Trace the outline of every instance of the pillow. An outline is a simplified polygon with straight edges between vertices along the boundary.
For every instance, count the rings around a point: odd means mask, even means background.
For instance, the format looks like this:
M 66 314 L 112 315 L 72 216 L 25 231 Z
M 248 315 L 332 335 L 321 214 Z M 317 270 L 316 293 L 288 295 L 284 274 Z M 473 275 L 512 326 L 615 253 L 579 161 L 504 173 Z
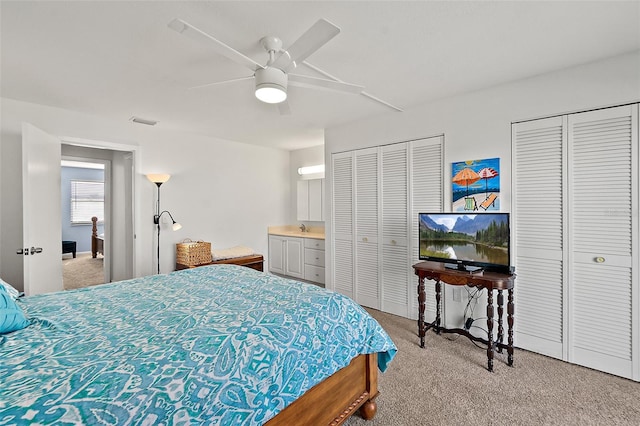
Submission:
M 7 293 L 4 286 L 0 286 L 0 334 L 4 334 L 22 329 L 28 326 L 29 323 L 20 307 L 16 303 L 14 299 Z
M 251 248 L 243 246 L 236 246 L 231 248 L 223 249 L 212 250 L 212 257 L 214 261 L 219 260 L 240 257 L 249 256 L 255 254 L 255 251 Z
M 19 298 L 21 294 L 19 291 L 9 284 L 1 279 L 0 280 L 0 287 L 4 287 L 5 291 L 15 300 Z

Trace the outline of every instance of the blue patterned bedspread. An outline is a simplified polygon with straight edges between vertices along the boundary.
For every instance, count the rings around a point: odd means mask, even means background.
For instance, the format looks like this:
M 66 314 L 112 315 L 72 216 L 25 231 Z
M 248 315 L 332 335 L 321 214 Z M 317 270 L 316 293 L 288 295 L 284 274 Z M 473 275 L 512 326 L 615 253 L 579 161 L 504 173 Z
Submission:
M 396 352 L 394 344 L 377 322 L 363 309 L 345 296 L 308 284 L 301 283 L 233 265 L 217 265 L 152 276 L 78 290 L 27 297 L 18 302 L 33 323 L 25 329 L 6 335 L 0 347 L 0 424 L 60 424 L 163 425 L 198 424 L 225 425 L 261 425 L 313 386 L 345 366 L 358 354 L 378 352 L 379 369 L 384 371 Z

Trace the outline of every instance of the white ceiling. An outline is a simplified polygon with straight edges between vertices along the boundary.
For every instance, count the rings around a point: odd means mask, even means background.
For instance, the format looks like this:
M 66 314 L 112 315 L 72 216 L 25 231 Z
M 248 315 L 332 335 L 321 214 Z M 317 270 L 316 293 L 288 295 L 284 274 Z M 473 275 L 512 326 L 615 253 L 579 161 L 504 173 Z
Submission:
M 393 110 L 364 96 L 296 87 L 288 88 L 292 115 L 281 116 L 276 107 L 255 100 L 251 81 L 194 90 L 189 87 L 252 74 L 249 70 L 215 53 L 211 49 L 169 29 L 166 24 L 177 17 L 205 31 L 257 61 L 265 64 L 268 57 L 258 41 L 265 35 L 279 36 L 286 48 L 321 17 L 340 27 L 342 32 L 306 60 L 345 82 L 364 85 L 365 91 L 404 110 L 429 101 L 524 78 L 640 49 L 640 1 L 534 1 L 379 1 L 326 2 L 320 1 L 277 2 L 161 1 L 41 1 L 1 1 L 1 96 L 98 115 L 125 122 L 133 116 L 159 121 L 156 127 L 198 133 L 232 140 L 293 150 L 323 143 L 323 129 L 366 117 L 389 112 Z M 295 72 L 320 76 L 300 66 Z

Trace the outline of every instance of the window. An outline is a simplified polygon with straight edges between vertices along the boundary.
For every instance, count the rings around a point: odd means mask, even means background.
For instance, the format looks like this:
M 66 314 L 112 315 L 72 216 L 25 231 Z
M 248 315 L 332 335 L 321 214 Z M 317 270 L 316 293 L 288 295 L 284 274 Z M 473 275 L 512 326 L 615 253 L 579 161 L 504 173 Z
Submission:
M 97 216 L 99 221 L 104 221 L 104 182 L 71 180 L 71 224 L 84 224 L 91 223 L 92 216 Z

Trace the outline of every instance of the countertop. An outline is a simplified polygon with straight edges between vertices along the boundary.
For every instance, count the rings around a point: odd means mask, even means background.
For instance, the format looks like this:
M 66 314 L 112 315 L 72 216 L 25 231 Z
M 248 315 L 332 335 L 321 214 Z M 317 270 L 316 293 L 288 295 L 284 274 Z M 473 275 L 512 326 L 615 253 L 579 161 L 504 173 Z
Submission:
M 303 233 L 298 225 L 286 225 L 284 226 L 272 226 L 268 227 L 268 234 L 273 235 L 277 235 L 295 237 L 317 239 L 325 239 L 325 233 L 323 227 L 310 227 Z

